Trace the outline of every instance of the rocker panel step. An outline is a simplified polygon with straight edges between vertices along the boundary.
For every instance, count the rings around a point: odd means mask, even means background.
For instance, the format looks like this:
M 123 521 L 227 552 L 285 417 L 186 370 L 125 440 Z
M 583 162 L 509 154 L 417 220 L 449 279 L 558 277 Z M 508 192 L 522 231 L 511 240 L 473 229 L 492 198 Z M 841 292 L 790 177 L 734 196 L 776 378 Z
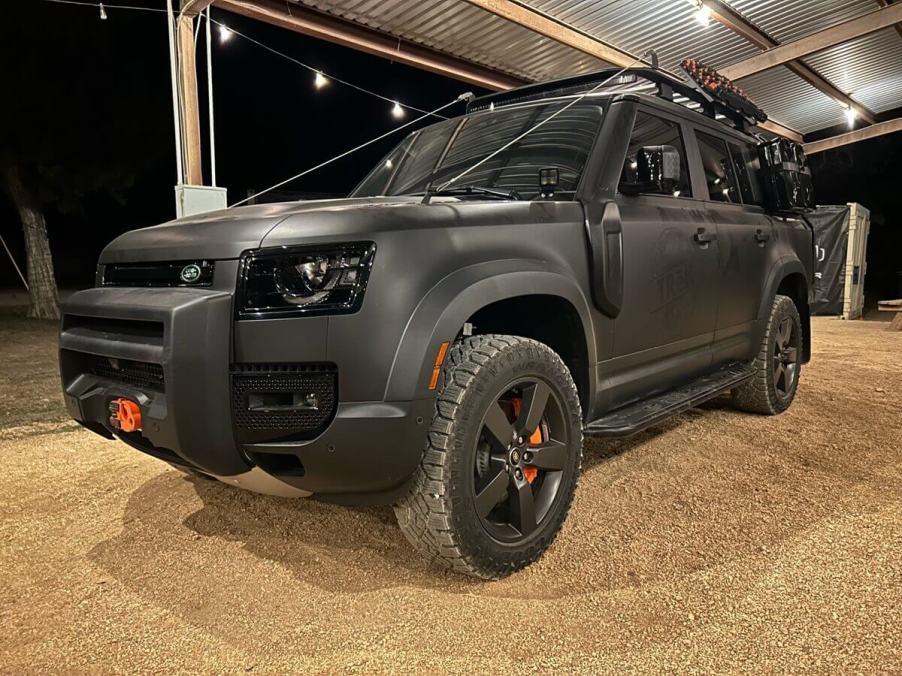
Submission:
M 613 438 L 632 436 L 674 415 L 696 406 L 733 388 L 753 377 L 755 369 L 749 364 L 735 363 L 700 378 L 686 385 L 629 405 L 611 412 L 588 424 L 583 430 L 585 436 Z

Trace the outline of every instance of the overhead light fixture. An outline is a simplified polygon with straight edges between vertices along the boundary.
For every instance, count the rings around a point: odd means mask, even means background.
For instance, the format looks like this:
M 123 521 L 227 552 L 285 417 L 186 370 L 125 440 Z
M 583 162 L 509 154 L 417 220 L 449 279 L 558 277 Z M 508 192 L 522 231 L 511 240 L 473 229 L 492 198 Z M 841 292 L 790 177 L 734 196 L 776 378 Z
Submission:
M 710 8 L 699 0 L 695 13 L 695 17 L 699 24 L 705 27 L 709 27 L 711 16 Z
M 393 163 L 391 159 L 386 159 L 385 164 L 385 168 L 389 170 L 393 168 Z
M 319 71 L 316 71 L 314 79 L 314 85 L 316 89 L 321 89 L 329 84 L 329 80 Z
M 224 25 L 219 25 L 219 35 L 221 43 L 224 43 L 231 39 L 233 32 L 229 28 Z
M 845 109 L 845 114 L 849 128 L 854 127 L 855 122 L 857 118 L 857 111 L 852 107 L 850 106 Z
M 108 17 L 104 6 L 102 2 L 99 5 L 99 9 L 100 19 L 103 20 L 107 20 Z
M 397 119 L 401 119 L 405 116 L 405 112 L 403 108 L 398 101 L 395 101 L 391 111 L 393 117 Z

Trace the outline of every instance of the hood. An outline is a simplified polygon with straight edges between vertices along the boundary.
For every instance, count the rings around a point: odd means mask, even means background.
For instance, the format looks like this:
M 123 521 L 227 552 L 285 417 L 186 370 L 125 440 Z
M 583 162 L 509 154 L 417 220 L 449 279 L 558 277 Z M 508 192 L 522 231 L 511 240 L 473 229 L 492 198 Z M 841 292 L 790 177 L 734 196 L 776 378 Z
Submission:
M 284 222 L 295 224 L 304 223 L 304 235 L 333 237 L 352 226 L 359 230 L 368 220 L 364 217 L 352 217 L 348 212 L 379 210 L 390 207 L 419 205 L 420 197 L 381 197 L 370 198 L 319 200 L 258 205 L 210 212 L 173 221 L 161 225 L 130 231 L 113 240 L 102 252 L 100 262 L 105 263 L 200 259 L 227 259 L 239 257 L 243 251 L 261 246 L 266 236 Z

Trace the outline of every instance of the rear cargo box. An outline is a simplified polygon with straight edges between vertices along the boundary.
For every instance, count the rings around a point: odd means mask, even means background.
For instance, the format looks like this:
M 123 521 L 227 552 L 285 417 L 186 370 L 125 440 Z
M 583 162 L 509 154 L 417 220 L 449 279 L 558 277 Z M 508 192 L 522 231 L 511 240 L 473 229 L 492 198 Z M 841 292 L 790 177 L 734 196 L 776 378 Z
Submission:
M 856 202 L 839 206 L 821 206 L 807 215 L 815 230 L 816 272 L 809 299 L 812 315 L 838 315 L 846 319 L 856 319 L 862 317 L 864 301 L 864 283 L 867 266 L 866 259 L 867 241 L 870 223 L 869 210 Z

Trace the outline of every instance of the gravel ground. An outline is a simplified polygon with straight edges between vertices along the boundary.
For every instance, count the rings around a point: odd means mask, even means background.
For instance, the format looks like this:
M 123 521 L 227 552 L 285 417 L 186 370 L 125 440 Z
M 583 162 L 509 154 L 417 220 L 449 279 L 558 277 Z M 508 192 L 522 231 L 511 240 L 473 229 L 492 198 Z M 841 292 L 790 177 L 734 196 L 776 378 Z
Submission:
M 502 582 L 478 582 L 436 570 L 418 559 L 397 530 L 390 508 L 356 509 L 253 495 L 212 482 L 187 480 L 167 465 L 78 429 L 65 418 L 58 391 L 54 327 L 7 318 L 0 325 L 0 453 L 5 465 L 0 481 L 0 670 L 10 673 L 60 671 L 343 672 L 347 671 L 512 672 L 535 671 L 901 672 L 902 654 L 902 333 L 888 333 L 880 323 L 815 319 L 815 359 L 804 371 L 799 396 L 789 412 L 773 419 L 740 414 L 718 400 L 627 442 L 587 442 L 585 468 L 571 514 L 558 541 L 537 565 Z

